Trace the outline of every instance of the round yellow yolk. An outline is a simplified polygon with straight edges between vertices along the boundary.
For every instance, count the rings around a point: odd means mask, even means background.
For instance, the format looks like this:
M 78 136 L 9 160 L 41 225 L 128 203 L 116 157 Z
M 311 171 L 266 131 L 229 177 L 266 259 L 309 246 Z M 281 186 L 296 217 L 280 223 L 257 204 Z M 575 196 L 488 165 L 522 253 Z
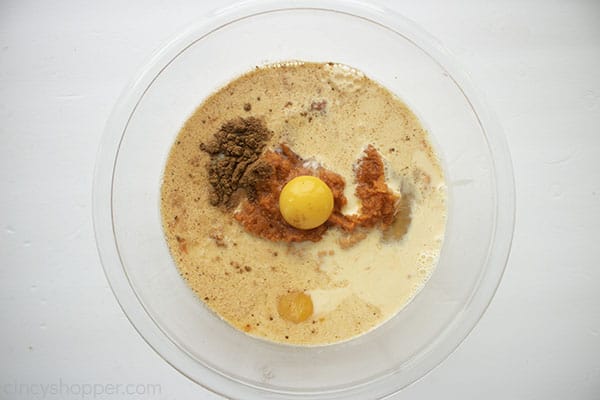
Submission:
M 333 193 L 326 183 L 314 176 L 298 176 L 287 183 L 282 190 L 279 199 L 279 205 L 281 213 L 286 222 L 296 228 L 305 230 L 315 228 L 327 221 L 332 212 L 334 204 Z
M 282 319 L 295 323 L 299 323 L 308 319 L 313 313 L 313 303 L 310 296 L 301 292 L 292 292 L 279 297 L 277 307 L 278 313 Z

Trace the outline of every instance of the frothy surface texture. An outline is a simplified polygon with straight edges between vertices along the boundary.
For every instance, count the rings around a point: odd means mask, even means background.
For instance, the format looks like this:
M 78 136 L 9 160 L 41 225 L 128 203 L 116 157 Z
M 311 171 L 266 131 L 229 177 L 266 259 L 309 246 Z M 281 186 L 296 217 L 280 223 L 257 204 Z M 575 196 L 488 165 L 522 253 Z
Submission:
M 351 68 L 338 64 L 298 63 L 294 62 L 259 68 L 239 77 L 206 99 L 183 126 L 168 158 L 162 187 L 161 208 L 165 233 L 172 255 L 181 274 L 201 300 L 222 318 L 243 332 L 277 342 L 317 345 L 342 341 L 367 332 L 390 318 L 405 306 L 423 286 L 435 268 L 443 239 L 446 220 L 446 188 L 440 164 L 419 121 L 406 105 L 383 87 Z M 301 156 L 341 175 L 346 182 L 345 194 L 348 200 L 344 213 L 355 213 L 361 205 L 354 194 L 354 165 L 369 144 L 373 145 L 384 159 L 387 185 L 405 199 L 409 199 L 411 223 L 407 232 L 401 239 L 390 238 L 377 229 L 369 231 L 364 238 L 354 243 L 340 229 L 329 229 L 321 241 L 296 243 L 273 242 L 251 235 L 227 211 L 211 205 L 207 168 L 209 156 L 199 148 L 225 123 L 240 116 L 260 118 L 273 133 L 266 147 L 272 149 L 284 142 Z M 303 292 L 311 296 L 314 307 L 313 314 L 304 322 L 296 323 L 284 320 L 278 315 L 277 299 L 289 292 Z

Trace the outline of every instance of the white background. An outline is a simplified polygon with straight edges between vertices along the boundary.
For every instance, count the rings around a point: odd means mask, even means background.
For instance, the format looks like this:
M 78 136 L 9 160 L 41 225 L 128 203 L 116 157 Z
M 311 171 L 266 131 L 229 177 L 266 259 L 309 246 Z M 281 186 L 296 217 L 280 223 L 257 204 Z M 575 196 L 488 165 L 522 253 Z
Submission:
M 125 318 L 109 288 L 96 253 L 91 216 L 91 190 L 95 156 L 104 125 L 121 90 L 156 48 L 186 25 L 224 2 L 190 0 L 108 1 L 40 1 L 0 0 L 0 399 L 20 398 L 2 391 L 20 383 L 160 383 L 161 395 L 132 397 L 155 399 L 218 399 L 178 373 L 149 348 Z M 488 312 L 464 343 L 441 366 L 393 399 L 600 399 L 600 159 L 600 1 L 432 1 L 384 3 L 421 25 L 454 53 L 497 114 L 505 130 L 514 162 L 518 207 L 513 249 L 504 278 Z M 104 398 L 131 398 L 124 394 Z

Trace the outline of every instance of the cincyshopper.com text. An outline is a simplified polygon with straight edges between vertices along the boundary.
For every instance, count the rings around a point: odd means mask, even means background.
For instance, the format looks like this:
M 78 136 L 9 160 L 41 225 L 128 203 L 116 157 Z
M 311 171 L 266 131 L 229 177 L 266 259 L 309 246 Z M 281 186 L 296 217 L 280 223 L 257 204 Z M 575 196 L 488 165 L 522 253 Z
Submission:
M 161 394 L 162 389 L 160 384 L 140 383 L 69 383 L 60 379 L 56 382 L 50 383 L 24 383 L 20 382 L 0 383 L 1 387 L 0 398 L 17 399 L 21 398 L 28 399 L 87 399 L 106 398 L 110 396 L 126 396 L 136 398 L 150 398 Z

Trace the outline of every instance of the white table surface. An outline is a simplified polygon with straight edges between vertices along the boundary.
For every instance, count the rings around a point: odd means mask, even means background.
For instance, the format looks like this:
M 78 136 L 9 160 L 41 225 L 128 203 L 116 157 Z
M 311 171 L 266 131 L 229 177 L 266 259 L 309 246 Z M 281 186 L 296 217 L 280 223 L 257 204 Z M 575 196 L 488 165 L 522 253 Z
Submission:
M 91 217 L 91 194 L 94 160 L 105 122 L 121 90 L 155 49 L 187 24 L 223 2 L 190 0 L 109 1 L 39 1 L 1 0 L 0 11 L 0 398 L 93 398 L 91 394 L 38 394 L 37 384 L 62 384 L 77 392 L 83 383 L 103 384 L 104 398 L 218 399 L 168 366 L 139 336 L 124 316 L 107 284 L 96 250 Z M 417 1 L 385 2 L 436 36 L 457 57 L 501 120 L 512 152 L 518 203 L 513 249 L 503 281 L 486 315 L 458 350 L 432 372 L 393 399 L 600 399 L 600 140 L 600 1 Z M 160 393 L 142 395 L 106 394 L 109 384 L 138 384 L 160 384 Z

